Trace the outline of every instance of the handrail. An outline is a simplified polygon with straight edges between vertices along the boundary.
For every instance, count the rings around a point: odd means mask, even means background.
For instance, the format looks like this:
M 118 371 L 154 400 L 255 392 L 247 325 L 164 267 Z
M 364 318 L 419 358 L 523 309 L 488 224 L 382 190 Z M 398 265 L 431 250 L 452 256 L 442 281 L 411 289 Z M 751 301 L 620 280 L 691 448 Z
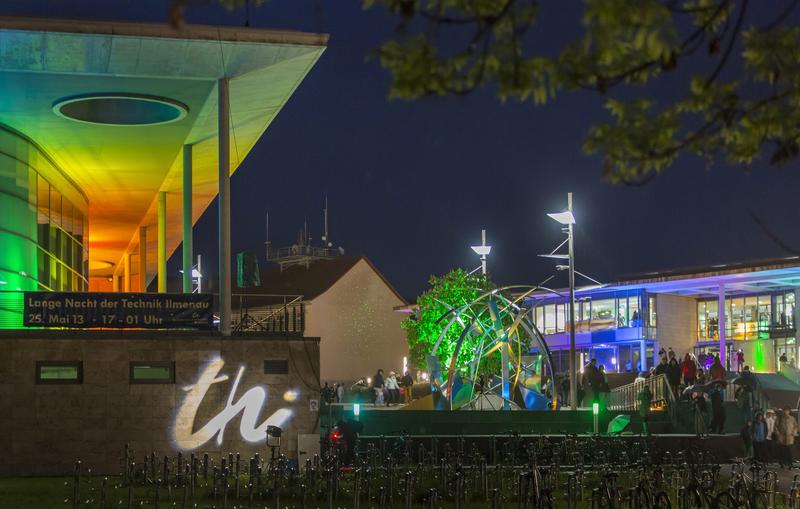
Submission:
M 639 409 L 638 394 L 645 386 L 649 387 L 652 395 L 651 404 L 655 404 L 658 406 L 666 407 L 672 418 L 674 416 L 675 396 L 667 380 L 666 375 L 662 374 L 618 387 L 612 390 L 610 394 L 608 408 L 609 410 L 624 411 L 635 411 Z

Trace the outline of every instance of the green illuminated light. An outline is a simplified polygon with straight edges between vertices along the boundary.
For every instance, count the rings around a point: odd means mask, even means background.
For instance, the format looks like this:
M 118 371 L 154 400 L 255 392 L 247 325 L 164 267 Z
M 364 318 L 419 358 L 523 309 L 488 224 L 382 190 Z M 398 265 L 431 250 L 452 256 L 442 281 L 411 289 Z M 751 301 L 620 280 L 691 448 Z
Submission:
M 353 405 L 353 415 L 357 417 L 360 415 L 360 404 L 357 403 Z
M 593 402 L 592 409 L 593 415 L 598 415 L 599 413 L 599 405 L 596 401 L 594 404 Z

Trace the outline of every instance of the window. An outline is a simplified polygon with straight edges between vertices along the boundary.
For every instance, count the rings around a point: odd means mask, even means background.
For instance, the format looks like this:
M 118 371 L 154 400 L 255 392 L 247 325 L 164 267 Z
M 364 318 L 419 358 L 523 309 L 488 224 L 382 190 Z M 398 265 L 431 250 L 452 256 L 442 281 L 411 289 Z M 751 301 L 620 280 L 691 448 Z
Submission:
M 36 383 L 41 384 L 81 384 L 83 380 L 82 361 L 36 361 Z
M 648 296 L 648 325 L 651 327 L 657 327 L 656 296 Z
M 556 306 L 551 304 L 544 306 L 544 317 L 543 334 L 552 334 L 556 332 Z
M 610 327 L 614 327 L 615 303 L 614 299 L 605 299 L 599 300 L 592 301 L 591 308 L 591 317 L 593 322 L 608 322 L 604 324 Z M 592 325 L 601 325 L 596 323 Z
M 630 325 L 633 327 L 642 327 L 642 320 L 640 308 L 640 300 L 638 294 L 637 296 L 629 297 L 628 302 L 629 307 Z
M 130 363 L 129 379 L 131 384 L 175 384 L 175 364 L 171 361 L 159 361 L 157 362 L 135 361 Z
M 270 359 L 264 361 L 264 374 L 273 375 L 285 375 L 289 373 L 288 364 L 288 360 L 284 359 Z
M 617 327 L 626 327 L 629 325 L 627 312 L 628 308 L 627 299 L 624 297 L 620 297 L 618 300 Z

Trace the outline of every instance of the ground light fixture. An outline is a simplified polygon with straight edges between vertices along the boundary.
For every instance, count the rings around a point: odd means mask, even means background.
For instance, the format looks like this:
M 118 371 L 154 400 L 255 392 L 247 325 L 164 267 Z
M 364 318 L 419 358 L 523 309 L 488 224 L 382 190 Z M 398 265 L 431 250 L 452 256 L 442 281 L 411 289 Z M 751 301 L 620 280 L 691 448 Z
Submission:
M 354 417 L 359 417 L 360 415 L 360 405 L 359 403 L 355 403 L 354 405 L 353 403 L 353 413 Z
M 599 430 L 599 403 L 595 402 L 592 404 L 593 422 L 594 434 L 598 434 Z

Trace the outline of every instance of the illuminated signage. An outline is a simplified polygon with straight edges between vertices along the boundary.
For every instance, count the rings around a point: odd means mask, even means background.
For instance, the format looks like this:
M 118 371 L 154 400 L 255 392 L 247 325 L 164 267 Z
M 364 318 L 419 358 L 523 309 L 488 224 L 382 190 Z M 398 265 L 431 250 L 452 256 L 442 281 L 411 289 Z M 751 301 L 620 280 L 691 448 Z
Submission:
M 112 328 L 208 328 L 212 327 L 213 309 L 213 296 L 209 294 L 178 294 L 74 292 L 24 292 L 24 327 Z
M 204 445 L 216 436 L 216 444 L 222 446 L 225 430 L 229 422 L 241 414 L 239 431 L 243 440 L 253 443 L 265 443 L 267 426 L 277 426 L 283 428 L 293 415 L 292 409 L 280 408 L 259 424 L 258 420 L 267 401 L 267 393 L 266 388 L 259 386 L 250 387 L 240 398 L 236 399 L 236 394 L 245 368 L 241 365 L 231 387 L 224 409 L 197 429 L 195 421 L 200 407 L 211 385 L 228 380 L 228 375 L 219 375 L 224 365 L 223 359 L 214 359 L 202 370 L 196 382 L 183 388 L 186 394 L 178 409 L 173 429 L 173 436 L 176 447 L 181 450 L 194 450 Z

